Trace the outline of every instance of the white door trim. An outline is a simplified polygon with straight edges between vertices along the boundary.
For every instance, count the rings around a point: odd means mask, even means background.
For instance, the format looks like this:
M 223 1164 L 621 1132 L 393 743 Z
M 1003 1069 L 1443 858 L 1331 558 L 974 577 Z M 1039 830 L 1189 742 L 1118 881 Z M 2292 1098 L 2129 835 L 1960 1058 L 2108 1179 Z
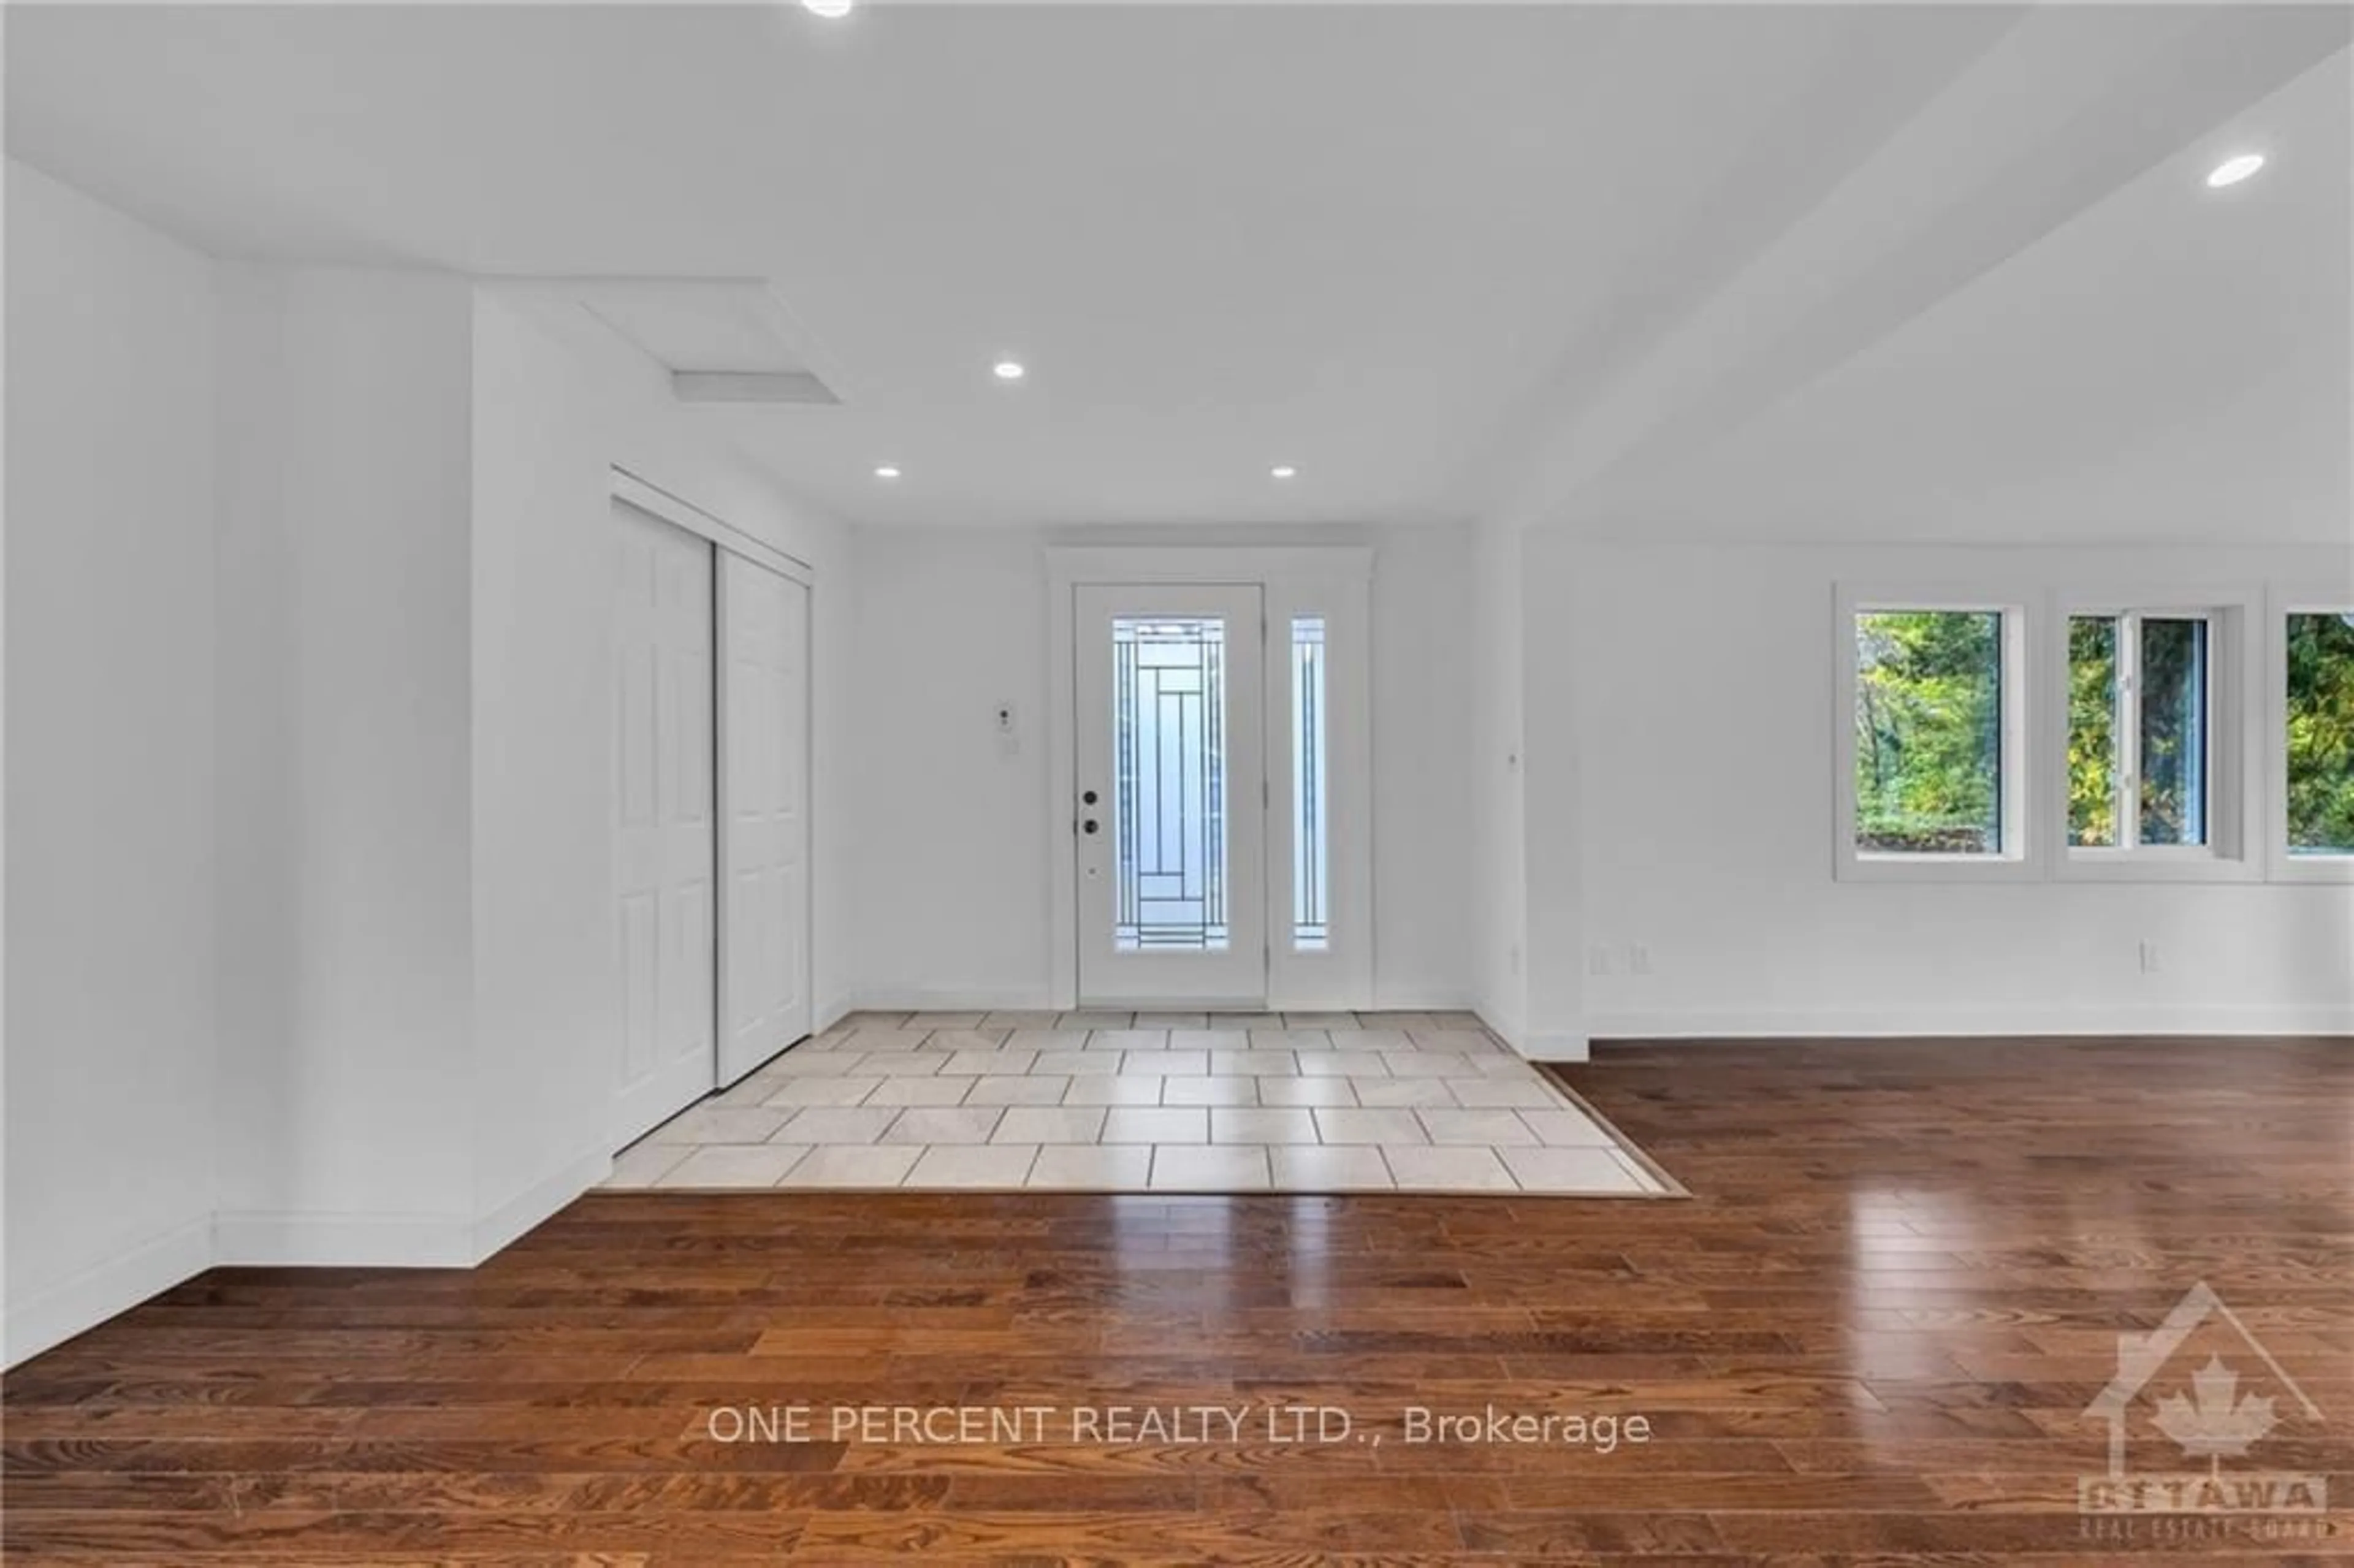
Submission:
M 1371 1006 L 1374 956 L 1373 922 L 1370 586 L 1375 559 L 1372 546 L 1049 546 L 1044 553 L 1048 587 L 1047 810 L 1050 929 L 1049 1006 L 1068 1010 L 1077 1003 L 1079 923 L 1074 794 L 1076 769 L 1075 592 L 1078 587 L 1221 583 L 1260 586 L 1270 628 L 1269 645 L 1295 613 L 1326 613 L 1336 642 L 1328 706 L 1333 726 L 1327 742 L 1335 789 L 1331 836 L 1335 951 L 1320 956 L 1289 953 L 1288 877 L 1274 872 L 1288 863 L 1288 835 L 1268 834 L 1267 916 L 1272 935 L 1267 1006 L 1299 1010 Z M 1288 658 L 1264 660 L 1268 699 L 1267 766 L 1271 787 L 1287 788 L 1289 774 L 1288 727 Z M 1358 939 L 1341 946 L 1347 931 Z
M 610 495 L 715 545 L 814 589 L 815 571 L 810 565 L 786 554 L 687 501 L 617 464 L 610 466 Z

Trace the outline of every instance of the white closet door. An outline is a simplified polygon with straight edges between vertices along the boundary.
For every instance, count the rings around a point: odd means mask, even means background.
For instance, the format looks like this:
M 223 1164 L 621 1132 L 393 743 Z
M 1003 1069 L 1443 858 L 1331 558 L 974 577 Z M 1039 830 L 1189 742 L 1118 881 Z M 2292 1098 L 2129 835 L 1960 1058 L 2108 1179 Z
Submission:
M 614 1133 L 617 1144 L 633 1139 L 711 1090 L 715 1082 L 715 853 L 713 755 L 713 551 L 707 543 L 618 502 L 613 506 L 615 655 L 614 865 L 622 1022 Z
M 721 856 L 726 900 L 722 926 L 721 976 L 724 1022 L 720 1051 L 720 1080 L 730 1084 L 811 1031 L 809 857 L 809 591 L 805 586 L 725 551 L 719 556 L 724 765 L 721 779 Z

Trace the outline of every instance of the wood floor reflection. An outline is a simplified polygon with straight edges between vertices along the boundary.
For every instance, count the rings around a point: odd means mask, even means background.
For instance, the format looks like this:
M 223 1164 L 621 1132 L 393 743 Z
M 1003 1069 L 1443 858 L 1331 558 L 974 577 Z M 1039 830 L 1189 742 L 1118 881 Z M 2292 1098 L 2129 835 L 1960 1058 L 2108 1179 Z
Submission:
M 2126 1044 L 1971 1041 L 1933 1044 L 1612 1048 L 1564 1078 L 1691 1187 L 1691 1202 L 1633 1204 L 1525 1197 L 592 1193 L 478 1271 L 217 1270 L 16 1370 L 5 1385 L 5 1543 L 8 1562 L 723 1564 L 794 1561 L 1265 1563 L 1675 1559 L 1685 1562 L 2249 1560 L 2354 1555 L 2346 1505 L 2354 1501 L 2354 1046 L 2344 1041 Z M 2150 1332 L 2203 1279 L 2322 1414 L 2274 1398 L 2273 1424 L 2243 1457 L 2169 1462 L 2174 1470 L 2292 1472 L 2326 1480 L 2332 1510 L 2211 1519 L 2080 1514 L 2080 1478 L 2105 1470 L 2104 1429 L 2084 1413 L 2118 1372 L 2117 1335 Z M 832 1406 L 1247 1411 L 1242 1431 L 930 1443 L 922 1429 L 830 1433 Z M 1614 1416 L 1617 1443 L 1407 1442 L 1409 1410 L 1478 1411 Z M 809 1441 L 726 1441 L 748 1412 L 810 1407 Z M 1348 1430 L 1322 1443 L 1286 1414 L 1337 1410 Z M 2145 1415 L 2131 1432 L 2137 1452 L 2175 1453 Z

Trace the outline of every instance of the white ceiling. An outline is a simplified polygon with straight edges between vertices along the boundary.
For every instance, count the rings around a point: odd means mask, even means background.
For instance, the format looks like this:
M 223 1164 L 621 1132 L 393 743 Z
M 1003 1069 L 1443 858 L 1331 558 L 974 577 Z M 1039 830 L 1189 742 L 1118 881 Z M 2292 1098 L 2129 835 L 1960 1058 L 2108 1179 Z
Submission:
M 2259 178 L 2221 193 L 2202 188 L 2223 143 L 2156 166 L 1814 380 L 1787 383 L 1739 421 L 1656 432 L 1580 502 L 1595 519 L 1618 532 L 1829 538 L 2337 542 L 2354 538 L 2354 192 L 2345 152 L 2354 142 L 2354 77 L 2342 55 L 2239 116 L 2237 144 L 2263 146 L 2270 160 Z
M 8 8 L 8 151 L 223 255 L 443 268 L 493 276 L 763 278 L 841 406 L 698 409 L 795 488 L 863 522 L 941 524 L 1445 521 L 1680 479 L 1695 453 L 1725 476 L 1775 467 L 1763 442 L 1832 449 L 1843 420 L 1903 410 L 1986 432 L 1941 452 L 1940 483 L 1984 495 L 2066 459 L 2007 390 L 2021 384 L 2109 395 L 2099 440 L 2123 450 L 2264 396 L 2300 408 L 2344 377 L 2348 152 L 2341 69 L 2314 70 L 2347 44 L 2338 8 L 1768 6 L 866 5 L 837 24 L 787 5 Z M 2229 207 L 2196 186 L 2208 154 L 2256 134 L 2275 141 L 2276 164 Z M 2298 330 L 2335 290 L 2335 335 Z M 988 375 L 1006 352 L 1032 367 L 1015 387 Z M 2120 344 L 2131 363 L 2084 380 Z

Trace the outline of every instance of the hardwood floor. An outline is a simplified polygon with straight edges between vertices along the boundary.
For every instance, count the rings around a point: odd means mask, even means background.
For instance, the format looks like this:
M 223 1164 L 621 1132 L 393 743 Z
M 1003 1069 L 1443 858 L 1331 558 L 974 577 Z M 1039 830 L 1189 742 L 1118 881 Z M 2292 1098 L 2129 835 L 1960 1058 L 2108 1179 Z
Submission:
M 1623 1048 L 1564 1076 L 1692 1190 L 1690 1200 L 592 1193 L 476 1272 L 217 1270 L 25 1366 L 5 1386 L 5 1543 L 8 1563 L 842 1563 L 913 1556 L 960 1562 L 1201 1563 L 1645 1561 L 2268 1561 L 2354 1556 L 2354 1044 L 2312 1041 L 2132 1045 L 2028 1042 Z M 2218 1517 L 2080 1516 L 2079 1478 L 2106 1474 L 2106 1428 L 2084 1414 L 2118 1369 L 2118 1333 L 2151 1332 L 2204 1279 L 2321 1414 L 2317 1421 L 2217 1315 L 2197 1325 L 2147 1392 L 2187 1390 L 2210 1437 L 2262 1430 L 2245 1453 L 2186 1458 L 2140 1404 L 2128 1427 L 2132 1472 L 2321 1477 L 2334 1511 Z M 1042 1441 L 939 1444 L 828 1436 L 830 1406 L 1046 1407 Z M 1615 1414 L 1618 1444 L 1408 1443 L 1407 1409 L 1478 1410 Z M 1071 1441 L 1080 1409 L 1240 1408 L 1243 1430 Z M 741 1410 L 814 1406 L 815 1441 L 725 1441 Z M 1346 1413 L 1345 1441 L 1278 1442 L 1267 1413 L 1309 1406 Z M 2210 1354 L 2241 1377 L 2236 1393 L 2192 1384 Z

